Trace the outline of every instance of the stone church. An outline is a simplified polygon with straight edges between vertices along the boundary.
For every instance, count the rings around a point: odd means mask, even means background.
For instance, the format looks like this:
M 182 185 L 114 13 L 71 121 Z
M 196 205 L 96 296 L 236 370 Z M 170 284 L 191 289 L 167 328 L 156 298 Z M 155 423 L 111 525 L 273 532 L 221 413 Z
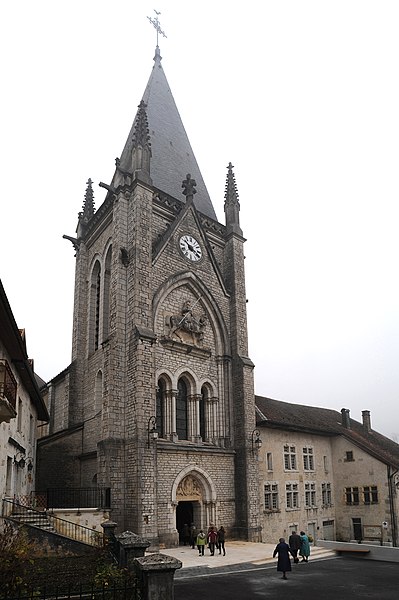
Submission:
M 63 236 L 72 242 L 76 255 L 72 356 L 71 364 L 47 385 L 47 400 L 51 417 L 47 435 L 39 440 L 38 488 L 110 488 L 111 519 L 118 523 L 118 531 L 129 530 L 168 547 L 178 544 L 180 531 L 186 522 L 208 529 L 209 524 L 224 525 L 229 535 L 251 541 L 260 541 L 258 462 L 254 451 L 255 411 L 253 364 L 248 356 L 243 236 L 239 220 L 239 200 L 232 163 L 227 166 L 224 209 L 225 223 L 219 223 L 169 87 L 157 45 L 152 71 L 121 155 L 116 160 L 113 181 L 99 184 L 104 190 L 105 201 L 95 210 L 92 183 L 89 179 L 82 210 L 79 214 L 76 236 Z

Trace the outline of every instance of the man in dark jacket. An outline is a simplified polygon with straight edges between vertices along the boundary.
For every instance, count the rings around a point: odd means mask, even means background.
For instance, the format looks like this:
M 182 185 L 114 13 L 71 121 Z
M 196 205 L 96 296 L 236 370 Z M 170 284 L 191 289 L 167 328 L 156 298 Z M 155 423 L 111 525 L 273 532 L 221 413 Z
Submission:
M 294 563 L 298 563 L 299 562 L 299 558 L 297 556 L 299 549 L 300 551 L 301 543 L 301 539 L 300 535 L 297 534 L 294 530 L 290 536 L 288 541 L 291 553 L 294 559 Z

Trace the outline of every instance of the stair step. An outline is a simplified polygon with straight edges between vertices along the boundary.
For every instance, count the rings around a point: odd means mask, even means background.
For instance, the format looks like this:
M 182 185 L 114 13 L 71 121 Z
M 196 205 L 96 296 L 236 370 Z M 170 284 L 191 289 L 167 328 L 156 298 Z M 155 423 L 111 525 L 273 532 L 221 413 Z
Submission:
M 92 531 L 85 527 L 81 527 L 76 523 L 60 520 L 55 517 L 55 523 L 61 523 L 58 531 L 53 525 L 53 520 L 50 520 L 47 511 L 43 511 L 31 510 L 28 508 L 22 510 L 16 506 L 14 510 L 8 518 L 12 519 L 20 524 L 24 524 L 38 528 L 49 533 L 53 533 L 91 546 L 98 546 L 102 538 L 97 531 Z

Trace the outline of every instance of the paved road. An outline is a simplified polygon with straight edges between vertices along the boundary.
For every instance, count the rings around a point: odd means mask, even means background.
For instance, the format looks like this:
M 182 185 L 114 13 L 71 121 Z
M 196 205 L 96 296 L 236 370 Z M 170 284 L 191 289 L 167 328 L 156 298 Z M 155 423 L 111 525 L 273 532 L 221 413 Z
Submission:
M 199 569 L 187 569 L 183 577 L 175 578 L 175 600 L 197 600 L 201 598 L 220 600 L 252 600 L 261 599 L 304 600 L 349 600 L 365 598 L 375 600 L 399 600 L 399 564 L 337 557 L 330 557 L 311 562 L 294 565 L 287 581 L 281 580 L 281 573 L 277 573 L 275 564 L 256 566 L 250 563 L 237 565 L 228 565 L 211 573 L 201 573 Z

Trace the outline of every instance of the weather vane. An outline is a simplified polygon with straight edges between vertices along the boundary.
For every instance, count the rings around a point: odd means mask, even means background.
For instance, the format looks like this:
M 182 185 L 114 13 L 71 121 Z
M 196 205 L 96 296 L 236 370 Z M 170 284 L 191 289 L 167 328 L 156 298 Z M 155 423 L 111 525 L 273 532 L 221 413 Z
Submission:
M 154 9 L 156 16 L 154 19 L 150 17 L 147 17 L 156 30 L 157 32 L 157 47 L 158 45 L 158 41 L 159 35 L 160 33 L 163 37 L 167 38 L 167 37 L 163 30 L 161 29 L 160 24 L 158 17 L 161 13 L 157 11 Z

